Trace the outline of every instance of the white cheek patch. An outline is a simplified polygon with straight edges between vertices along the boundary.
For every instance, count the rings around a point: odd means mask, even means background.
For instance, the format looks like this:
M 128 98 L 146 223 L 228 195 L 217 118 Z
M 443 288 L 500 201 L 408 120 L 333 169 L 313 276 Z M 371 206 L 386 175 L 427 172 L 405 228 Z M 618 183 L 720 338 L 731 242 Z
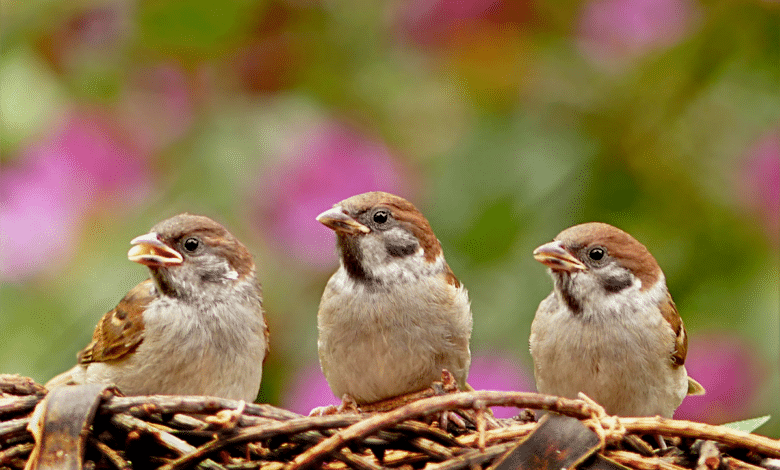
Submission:
M 229 279 L 234 280 L 238 279 L 238 273 L 234 270 L 230 269 L 225 275 L 226 278 Z
M 613 318 L 621 318 L 625 321 L 633 321 L 634 312 L 650 310 L 657 308 L 657 304 L 666 298 L 665 280 L 662 274 L 658 282 L 648 290 L 649 295 L 639 295 L 643 283 L 638 277 L 634 277 L 630 286 L 614 293 L 605 293 L 594 276 L 584 276 L 578 280 L 576 296 L 580 299 L 586 299 L 583 303 L 583 310 L 586 316 L 590 315 L 597 316 L 609 316 Z M 611 269 L 617 270 L 622 268 L 615 267 Z
M 358 238 L 362 257 L 361 261 L 364 269 L 368 270 L 369 267 L 383 264 L 386 257 L 388 256 L 383 239 L 375 233 L 372 233 Z
M 361 237 L 359 241 L 362 258 L 362 267 L 369 276 L 385 283 L 400 282 L 411 282 L 425 276 L 435 274 L 442 271 L 445 263 L 442 255 L 432 262 L 426 261 L 424 250 L 420 245 L 414 253 L 403 256 L 394 256 L 389 253 L 386 245 L 388 237 L 399 244 L 406 242 L 410 244 L 417 244 L 417 240 L 412 234 L 400 227 L 395 227 L 382 233 L 371 233 Z

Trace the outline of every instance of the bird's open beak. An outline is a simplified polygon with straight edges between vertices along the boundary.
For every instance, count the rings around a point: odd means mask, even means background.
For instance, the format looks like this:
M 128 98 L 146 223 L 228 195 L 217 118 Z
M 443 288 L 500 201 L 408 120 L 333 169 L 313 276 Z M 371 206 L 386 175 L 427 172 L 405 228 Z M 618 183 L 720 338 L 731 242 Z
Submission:
M 536 248 L 533 253 L 534 258 L 538 261 L 554 270 L 571 272 L 582 271 L 587 269 L 586 265 L 572 255 L 563 245 L 560 241 L 553 241 Z
M 181 264 L 184 261 L 182 255 L 159 240 L 156 232 L 152 232 L 139 236 L 130 241 L 133 246 L 128 253 L 128 259 L 135 262 L 148 266 L 162 266 L 162 267 Z
M 324 212 L 317 216 L 316 220 L 335 231 L 350 234 L 369 233 L 370 229 L 366 226 L 360 223 L 346 213 L 339 205 Z

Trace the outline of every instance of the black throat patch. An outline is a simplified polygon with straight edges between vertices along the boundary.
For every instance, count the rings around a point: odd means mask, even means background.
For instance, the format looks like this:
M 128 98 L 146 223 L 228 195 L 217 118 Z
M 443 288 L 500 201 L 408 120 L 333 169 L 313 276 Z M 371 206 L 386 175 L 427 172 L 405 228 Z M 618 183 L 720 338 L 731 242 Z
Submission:
M 370 276 L 363 267 L 362 262 L 362 255 L 357 237 L 338 233 L 337 235 L 338 241 L 338 245 L 344 267 L 350 278 L 361 283 L 373 285 L 380 284 L 380 280 Z
M 161 295 L 176 298 L 184 298 L 183 293 L 176 289 L 171 279 L 168 269 L 156 266 L 150 266 L 149 268 L 152 278 L 155 282 L 155 284 Z
M 628 272 L 624 272 L 617 276 L 605 276 L 600 278 L 600 282 L 605 290 L 610 293 L 615 293 L 619 292 L 628 287 L 632 285 L 632 276 Z
M 572 293 L 572 285 L 573 283 L 571 277 L 568 273 L 556 273 L 555 280 L 556 286 L 561 294 L 562 299 L 566 304 L 574 316 L 582 313 L 582 306 L 581 304 Z

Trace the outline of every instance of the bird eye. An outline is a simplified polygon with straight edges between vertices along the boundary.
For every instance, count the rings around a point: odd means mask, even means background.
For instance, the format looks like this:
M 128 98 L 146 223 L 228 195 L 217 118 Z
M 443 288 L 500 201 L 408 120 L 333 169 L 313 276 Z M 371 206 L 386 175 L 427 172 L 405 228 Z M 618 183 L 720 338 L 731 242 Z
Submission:
M 595 261 L 597 261 L 601 260 L 605 256 L 605 252 L 604 249 L 600 248 L 592 248 L 588 253 L 589 258 Z
M 373 221 L 379 224 L 384 224 L 388 219 L 389 215 L 387 211 L 381 210 L 376 212 L 375 212 L 373 216 Z
M 189 252 L 194 252 L 199 247 L 200 243 L 200 241 L 196 238 L 192 237 L 186 239 L 183 244 L 184 249 Z

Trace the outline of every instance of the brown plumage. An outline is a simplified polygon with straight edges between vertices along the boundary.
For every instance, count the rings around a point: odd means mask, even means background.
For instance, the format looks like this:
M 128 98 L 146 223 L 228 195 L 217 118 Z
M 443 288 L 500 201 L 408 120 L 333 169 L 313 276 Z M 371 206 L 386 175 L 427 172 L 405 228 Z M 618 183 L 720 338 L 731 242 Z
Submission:
M 152 277 L 136 286 L 97 324 L 91 343 L 78 354 L 78 365 L 48 382 L 48 388 L 69 384 L 90 383 L 114 383 L 127 395 L 160 394 L 208 395 L 253 401 L 259 389 L 262 373 L 262 365 L 268 350 L 268 328 L 264 316 L 260 286 L 255 275 L 255 266 L 249 251 L 221 225 L 206 217 L 187 214 L 181 214 L 156 224 L 150 232 L 132 240 L 128 258 L 148 267 Z
M 554 291 L 539 305 L 532 327 L 530 346 L 535 368 L 537 387 L 540 392 L 575 398 L 581 391 L 604 406 L 609 413 L 621 415 L 658 415 L 670 417 L 687 394 L 700 394 L 705 391 L 696 381 L 688 377 L 684 365 L 687 352 L 687 335 L 682 321 L 666 285 L 662 270 L 646 248 L 629 234 L 608 224 L 593 222 L 572 227 L 563 231 L 551 242 L 541 246 L 534 251 L 535 258 L 547 266 L 554 281 Z

